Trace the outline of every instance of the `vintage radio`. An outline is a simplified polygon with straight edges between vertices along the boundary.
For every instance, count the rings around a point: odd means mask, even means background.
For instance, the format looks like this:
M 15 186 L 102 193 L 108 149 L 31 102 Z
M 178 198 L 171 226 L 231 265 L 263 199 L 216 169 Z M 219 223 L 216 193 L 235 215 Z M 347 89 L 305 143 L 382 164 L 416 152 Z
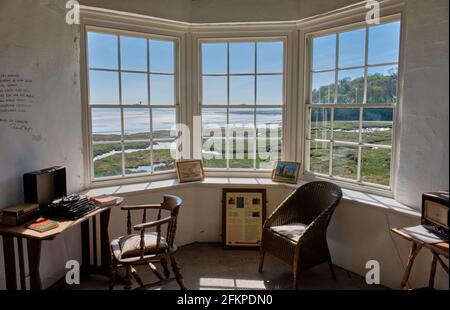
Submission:
M 440 236 L 448 240 L 449 234 L 449 191 L 441 191 L 437 192 L 424 193 L 422 197 L 422 215 L 421 222 L 423 226 L 434 232 Z
M 50 204 L 54 200 L 67 195 L 66 182 L 66 171 L 65 167 L 56 166 L 24 174 L 23 176 L 24 196 L 24 202 L 29 203 L 37 203 L 42 208 Z

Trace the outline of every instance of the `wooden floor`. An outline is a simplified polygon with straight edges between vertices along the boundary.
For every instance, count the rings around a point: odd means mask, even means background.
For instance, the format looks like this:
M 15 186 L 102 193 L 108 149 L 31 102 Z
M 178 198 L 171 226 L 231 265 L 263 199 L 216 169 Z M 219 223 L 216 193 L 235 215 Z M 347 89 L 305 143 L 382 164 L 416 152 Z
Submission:
M 219 244 L 192 244 L 180 248 L 177 257 L 187 288 L 192 290 L 225 289 L 253 289 L 257 290 L 272 289 L 290 289 L 292 280 L 289 266 L 275 258 L 267 254 L 263 273 L 258 273 L 259 251 L 223 250 Z M 310 290 L 378 290 L 386 288 L 378 285 L 366 285 L 364 278 L 336 266 L 337 281 L 332 280 L 327 264 L 323 264 L 300 274 L 299 289 Z M 78 289 L 101 290 L 108 289 L 108 278 L 100 276 L 92 276 L 82 280 L 80 285 L 67 287 L 66 289 Z M 146 266 L 137 267 L 139 275 L 143 278 L 145 283 L 153 282 L 157 279 Z M 179 289 L 175 281 L 154 289 L 168 290 Z M 114 289 L 123 289 L 123 284 L 118 283 Z M 136 282 L 132 282 L 136 288 Z

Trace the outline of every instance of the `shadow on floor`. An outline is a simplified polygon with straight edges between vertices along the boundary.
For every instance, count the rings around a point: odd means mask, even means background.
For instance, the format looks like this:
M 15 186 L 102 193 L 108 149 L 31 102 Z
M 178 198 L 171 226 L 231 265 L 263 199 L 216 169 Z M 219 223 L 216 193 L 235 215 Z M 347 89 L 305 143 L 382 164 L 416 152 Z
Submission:
M 258 290 L 291 289 L 292 281 L 291 270 L 288 265 L 267 254 L 265 261 L 263 273 L 258 273 L 259 251 L 237 250 L 223 250 L 220 244 L 212 244 L 197 243 L 180 247 L 177 258 L 187 288 L 191 290 L 204 290 L 213 289 L 228 290 L 243 289 Z M 335 266 L 337 281 L 333 280 L 326 263 L 301 273 L 299 277 L 299 289 L 308 290 L 377 290 L 386 289 L 379 285 L 367 285 L 364 278 Z M 80 285 L 70 287 L 66 289 L 97 290 L 108 289 L 108 278 L 100 276 L 91 276 L 81 281 Z M 144 283 L 149 283 L 158 280 L 147 266 L 140 266 L 136 268 Z M 175 281 L 154 289 L 167 290 L 180 289 Z M 123 284 L 117 283 L 114 289 L 123 289 Z M 133 281 L 133 288 L 138 286 Z

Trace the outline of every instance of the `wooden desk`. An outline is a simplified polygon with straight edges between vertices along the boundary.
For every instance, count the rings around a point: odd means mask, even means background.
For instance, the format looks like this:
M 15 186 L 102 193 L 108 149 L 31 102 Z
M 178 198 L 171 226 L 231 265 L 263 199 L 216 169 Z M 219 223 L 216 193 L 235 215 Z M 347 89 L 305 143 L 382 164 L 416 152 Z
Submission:
M 401 236 L 407 240 L 412 242 L 412 246 L 410 252 L 407 265 L 405 271 L 400 287 L 405 290 L 406 284 L 409 278 L 414 261 L 416 257 L 422 248 L 426 248 L 430 250 L 432 254 L 432 260 L 429 281 L 427 289 L 433 289 L 437 262 L 439 262 L 442 267 L 448 274 L 449 270 L 448 266 L 444 263 L 440 256 L 445 256 L 448 260 L 449 256 L 449 244 L 448 242 L 432 244 L 426 243 L 421 240 L 415 238 L 411 235 L 399 229 L 395 228 L 391 230 L 397 234 Z
M 30 289 L 34 290 L 38 290 L 42 289 L 41 277 L 39 268 L 41 253 L 41 244 L 43 240 L 52 240 L 68 229 L 77 225 L 81 224 L 82 250 L 82 262 L 80 267 L 82 273 L 97 273 L 108 275 L 109 271 L 111 258 L 108 231 L 108 227 L 111 209 L 114 206 L 101 207 L 76 220 L 66 220 L 58 221 L 59 225 L 58 227 L 42 233 L 24 227 L 29 223 L 12 227 L 8 226 L 0 226 L 0 234 L 3 240 L 3 248 L 6 282 L 6 286 L 8 290 L 17 290 L 15 247 L 14 238 L 17 238 L 19 271 L 20 278 L 20 289 L 26 289 L 23 244 L 23 239 L 26 239 L 29 275 L 30 275 Z M 100 267 L 97 267 L 98 263 L 97 246 L 97 226 L 95 218 L 98 214 L 100 218 Z M 92 234 L 93 264 L 91 264 L 91 242 L 89 225 L 92 221 Z M 123 198 L 119 198 L 116 205 L 120 205 L 123 202 Z

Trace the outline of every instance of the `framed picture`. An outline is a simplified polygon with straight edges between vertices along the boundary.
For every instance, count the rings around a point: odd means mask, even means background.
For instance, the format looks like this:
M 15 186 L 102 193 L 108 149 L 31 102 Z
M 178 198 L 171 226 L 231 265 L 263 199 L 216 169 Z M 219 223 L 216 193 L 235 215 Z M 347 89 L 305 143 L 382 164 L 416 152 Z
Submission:
M 262 230 L 266 215 L 266 189 L 240 189 L 223 189 L 223 211 L 222 238 L 224 248 L 254 249 L 258 249 L 261 242 Z
M 185 182 L 199 181 L 204 179 L 204 172 L 202 162 L 201 160 L 188 160 L 184 161 L 180 161 L 176 162 L 176 168 L 178 180 L 180 183 Z
M 301 165 L 301 163 L 300 162 L 296 162 L 278 161 L 272 173 L 272 180 L 277 182 L 296 183 L 297 183 L 299 173 Z

